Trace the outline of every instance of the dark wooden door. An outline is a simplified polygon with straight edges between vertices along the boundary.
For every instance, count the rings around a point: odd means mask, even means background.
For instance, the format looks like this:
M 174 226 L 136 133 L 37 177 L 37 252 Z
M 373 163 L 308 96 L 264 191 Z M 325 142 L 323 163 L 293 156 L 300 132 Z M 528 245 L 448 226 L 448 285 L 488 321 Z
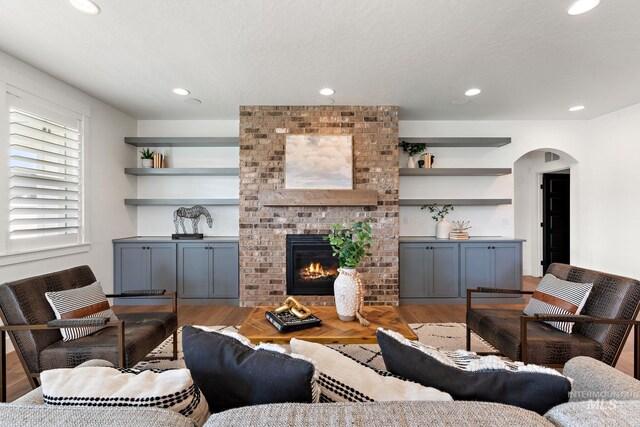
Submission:
M 548 266 L 552 263 L 557 262 L 569 264 L 570 260 L 570 174 L 547 173 L 543 175 L 543 258 L 542 262 L 543 268 L 543 273 L 546 273 Z

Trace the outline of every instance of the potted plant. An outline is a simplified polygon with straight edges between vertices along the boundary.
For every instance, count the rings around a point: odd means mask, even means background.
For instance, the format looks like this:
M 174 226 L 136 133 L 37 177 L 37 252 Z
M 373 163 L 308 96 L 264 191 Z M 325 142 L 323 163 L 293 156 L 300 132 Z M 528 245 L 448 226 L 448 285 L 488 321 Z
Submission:
M 436 228 L 436 239 L 448 239 L 451 228 L 451 223 L 445 218 L 447 214 L 454 210 L 454 206 L 450 204 L 446 204 L 439 208 L 437 204 L 426 204 L 421 207 L 422 210 L 427 209 L 434 214 L 431 218 L 437 221 Z
M 334 291 L 336 307 L 340 320 L 347 321 L 352 321 L 357 318 L 363 326 L 369 325 L 362 311 L 364 303 L 364 288 L 357 270 L 358 266 L 366 256 L 371 256 L 370 249 L 373 241 L 372 228 L 368 220 L 355 222 L 351 225 L 337 224 L 332 225 L 330 234 L 324 239 L 328 240 L 333 250 L 333 255 L 339 259 L 339 274 L 334 283 Z
M 140 152 L 142 161 L 141 162 L 143 168 L 151 168 L 153 165 L 153 157 L 155 153 L 154 151 L 150 151 L 150 150 L 151 149 L 148 148 L 144 149 Z
M 414 156 L 423 153 L 426 149 L 426 144 L 422 143 L 411 143 L 406 141 L 402 141 L 398 144 L 403 150 L 409 154 L 409 158 L 407 166 L 409 168 L 415 168 L 415 163 Z

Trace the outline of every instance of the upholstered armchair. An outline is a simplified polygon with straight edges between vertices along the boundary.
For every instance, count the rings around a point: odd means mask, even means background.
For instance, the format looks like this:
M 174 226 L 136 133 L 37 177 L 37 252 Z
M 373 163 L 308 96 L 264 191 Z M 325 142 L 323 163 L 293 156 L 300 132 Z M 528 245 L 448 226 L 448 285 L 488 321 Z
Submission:
M 632 326 L 634 330 L 634 376 L 639 379 L 639 356 L 640 322 L 636 321 L 640 306 L 640 282 L 633 279 L 554 262 L 547 271 L 560 279 L 578 283 L 593 283 L 593 287 L 580 315 L 560 315 L 538 314 L 534 316 L 525 316 L 521 309 L 497 308 L 481 308 L 472 306 L 472 296 L 477 293 L 533 294 L 534 292 L 510 289 L 479 288 L 467 290 L 467 309 L 466 318 L 467 328 L 466 347 L 469 351 L 471 330 L 495 347 L 499 352 L 513 360 L 553 367 L 561 367 L 570 359 L 577 356 L 588 356 L 613 366 L 617 363 Z M 569 334 L 552 327 L 545 321 L 564 322 L 575 322 L 573 332 Z
M 90 359 L 105 359 L 120 367 L 132 367 L 167 338 L 173 334 L 173 358 L 177 358 L 177 300 L 174 292 L 154 291 L 138 291 L 106 296 L 122 298 L 148 296 L 172 300 L 171 311 L 160 311 L 118 314 L 118 322 L 103 318 L 72 319 L 58 320 L 45 297 L 45 292 L 60 291 L 87 286 L 95 282 L 96 278 L 88 265 L 65 270 L 0 285 L 0 317 L 4 326 L 0 326 L 0 351 L 2 355 L 0 370 L 0 402 L 6 399 L 6 333 L 8 333 L 32 388 L 37 387 L 40 372 L 49 369 L 74 367 Z M 59 329 L 67 327 L 98 326 L 106 327 L 89 335 L 70 341 L 64 341 Z

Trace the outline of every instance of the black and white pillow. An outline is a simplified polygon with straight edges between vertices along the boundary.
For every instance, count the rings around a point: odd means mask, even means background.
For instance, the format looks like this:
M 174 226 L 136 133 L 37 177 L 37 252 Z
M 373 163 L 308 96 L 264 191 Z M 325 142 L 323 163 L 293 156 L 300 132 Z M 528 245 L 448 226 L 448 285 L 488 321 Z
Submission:
M 41 378 L 43 397 L 45 405 L 56 406 L 110 407 L 131 407 L 160 408 L 174 411 L 192 419 L 201 427 L 208 417 L 209 411 L 206 400 L 202 398 L 201 392 L 194 383 L 188 369 L 150 370 L 142 370 L 107 367 L 78 367 L 73 369 L 57 369 L 42 371 Z
M 422 400 L 427 401 L 451 401 L 452 399 L 450 395 L 430 387 L 425 387 L 415 382 L 405 380 L 392 375 L 379 373 L 373 369 L 343 355 L 337 351 L 324 345 L 292 338 L 290 343 L 291 351 L 305 356 L 314 361 L 320 372 L 319 379 L 322 394 L 321 401 L 326 402 L 354 402 Z
M 99 281 L 92 284 L 79 288 L 55 292 L 46 292 L 45 296 L 55 314 L 57 319 L 95 318 L 100 317 L 108 318 L 113 321 L 119 320 L 111 309 L 108 301 L 102 289 Z M 105 327 L 106 326 L 92 326 L 90 327 L 85 327 L 63 328 L 60 330 L 64 341 L 71 341 L 91 334 Z
M 202 391 L 212 412 L 219 412 L 238 407 L 262 404 L 291 402 L 314 403 L 319 402 L 320 392 L 317 382 L 317 372 L 313 362 L 297 354 L 288 355 L 283 347 L 273 344 L 261 344 L 255 347 L 243 336 L 232 332 L 212 332 L 189 326 L 182 328 L 183 340 L 183 348 L 185 363 L 191 372 L 195 382 Z
M 571 380 L 552 369 L 540 366 L 506 361 L 496 356 L 482 356 L 462 350 L 452 351 L 443 351 L 416 341 L 412 341 L 393 331 L 380 328 L 376 334 L 386 367 L 391 372 L 429 387 L 433 387 L 451 394 L 455 400 L 466 400 L 496 402 L 516 406 L 543 414 L 552 407 L 568 401 L 571 388 Z
M 541 280 L 524 311 L 524 314 L 531 316 L 538 314 L 558 314 L 562 315 L 579 314 L 584 306 L 593 286 L 593 283 L 581 283 L 571 282 L 559 279 L 551 274 L 546 274 Z M 557 329 L 571 334 L 574 322 L 545 322 Z

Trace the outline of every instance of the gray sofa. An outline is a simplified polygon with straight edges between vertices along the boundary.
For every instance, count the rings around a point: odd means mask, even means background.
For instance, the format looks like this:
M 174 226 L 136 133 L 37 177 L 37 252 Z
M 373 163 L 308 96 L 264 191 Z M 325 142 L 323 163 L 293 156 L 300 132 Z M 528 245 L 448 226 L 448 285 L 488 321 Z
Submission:
M 640 382 L 625 374 L 599 361 L 586 357 L 576 357 L 566 364 L 564 372 L 574 380 L 570 402 L 553 408 L 543 416 L 518 408 L 494 403 L 458 401 L 454 402 L 389 402 L 332 404 L 328 403 L 312 404 L 284 404 L 264 405 L 235 409 L 212 415 L 204 426 L 210 427 L 251 426 L 275 427 L 280 426 L 294 427 L 347 426 L 372 427 L 432 425 L 474 426 L 479 425 L 504 426 L 569 426 L 640 425 L 637 415 L 640 411 Z M 174 412 L 158 409 L 131 409 L 59 407 L 48 407 L 42 404 L 42 395 L 39 387 L 11 404 L 0 404 L 0 422 L 4 425 L 23 427 L 38 425 L 55 426 L 150 426 L 163 426 L 194 427 L 192 421 Z

